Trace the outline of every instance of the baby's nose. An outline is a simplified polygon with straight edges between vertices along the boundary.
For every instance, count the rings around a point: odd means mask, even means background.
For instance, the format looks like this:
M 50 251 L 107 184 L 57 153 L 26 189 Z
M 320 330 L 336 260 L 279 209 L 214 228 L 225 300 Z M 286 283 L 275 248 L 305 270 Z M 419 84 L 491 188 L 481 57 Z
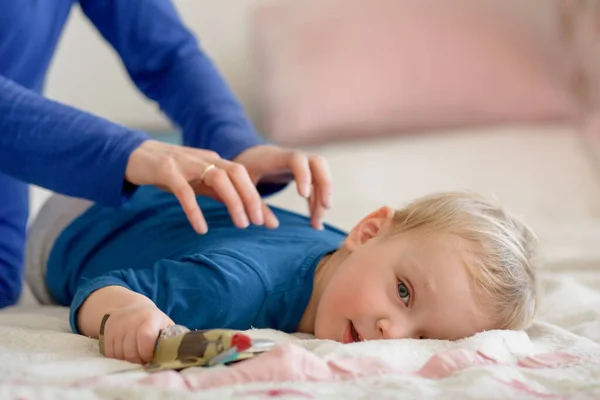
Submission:
M 412 329 L 409 323 L 395 323 L 388 319 L 380 319 L 377 323 L 378 332 L 380 339 L 395 339 L 414 338 L 418 338 L 418 334 L 416 334 L 414 329 Z

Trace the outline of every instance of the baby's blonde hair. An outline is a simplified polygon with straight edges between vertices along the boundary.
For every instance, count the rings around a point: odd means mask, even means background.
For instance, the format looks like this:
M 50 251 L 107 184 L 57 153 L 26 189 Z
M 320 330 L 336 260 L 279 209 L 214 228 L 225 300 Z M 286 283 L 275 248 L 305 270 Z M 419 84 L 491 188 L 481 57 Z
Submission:
M 532 261 L 537 240 L 533 232 L 523 223 L 511 216 L 497 203 L 480 195 L 470 193 L 447 192 L 434 194 L 417 199 L 394 213 L 392 233 L 399 233 L 414 229 L 453 234 L 471 243 L 474 253 L 468 268 L 473 280 L 475 291 L 486 296 L 483 300 L 491 306 L 491 310 L 486 307 L 486 311 L 493 312 L 496 317 L 496 329 L 524 329 L 529 326 L 537 311 L 538 305 L 535 274 Z

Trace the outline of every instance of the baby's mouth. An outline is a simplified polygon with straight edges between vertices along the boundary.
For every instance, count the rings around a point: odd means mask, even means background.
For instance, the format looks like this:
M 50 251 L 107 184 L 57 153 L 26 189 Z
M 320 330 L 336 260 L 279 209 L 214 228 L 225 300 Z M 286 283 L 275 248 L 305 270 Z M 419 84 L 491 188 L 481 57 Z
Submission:
M 353 323 L 351 322 L 350 321 L 351 333 L 352 337 L 354 342 L 359 342 L 363 340 L 356 330 Z

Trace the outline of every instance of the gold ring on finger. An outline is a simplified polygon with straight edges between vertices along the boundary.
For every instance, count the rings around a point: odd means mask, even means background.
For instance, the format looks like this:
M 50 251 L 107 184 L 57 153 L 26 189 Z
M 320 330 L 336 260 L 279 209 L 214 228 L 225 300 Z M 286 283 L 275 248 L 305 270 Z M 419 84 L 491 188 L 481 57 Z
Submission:
M 201 181 L 204 181 L 207 174 L 212 170 L 216 168 L 217 167 L 213 164 L 209 164 L 204 170 L 202 173 L 201 177 Z

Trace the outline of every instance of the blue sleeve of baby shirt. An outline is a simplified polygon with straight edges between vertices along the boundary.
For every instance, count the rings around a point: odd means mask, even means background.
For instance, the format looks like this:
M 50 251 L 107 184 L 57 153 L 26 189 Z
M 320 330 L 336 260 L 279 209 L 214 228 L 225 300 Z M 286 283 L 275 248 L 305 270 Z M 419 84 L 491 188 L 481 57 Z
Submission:
M 9 79 L 0 76 L 0 171 L 22 181 L 40 186 L 67 195 L 84 198 L 106 205 L 120 205 L 135 189 L 125 184 L 125 170 L 131 152 L 149 137 L 145 133 L 129 129 L 76 109 L 45 98 L 34 92 L 21 86 Z
M 231 159 L 247 148 L 265 142 L 259 135 L 226 81 L 206 54 L 201 50 L 195 37 L 183 24 L 171 0 L 79 0 L 84 13 L 119 54 L 131 78 L 139 89 L 149 98 L 157 102 L 164 113 L 182 129 L 184 145 L 216 151 L 224 158 Z
M 92 292 L 107 286 L 121 286 L 147 297 L 155 303 L 159 309 L 169 316 L 177 324 L 184 325 L 191 329 L 227 328 L 244 330 L 251 327 L 265 298 L 266 294 L 262 281 L 253 269 L 225 255 L 216 254 L 211 256 L 195 255 L 176 260 L 160 260 L 148 269 L 129 269 L 113 271 L 90 280 L 82 278 L 70 307 L 70 323 L 74 332 L 78 333 L 76 317 L 78 311 L 85 300 Z

